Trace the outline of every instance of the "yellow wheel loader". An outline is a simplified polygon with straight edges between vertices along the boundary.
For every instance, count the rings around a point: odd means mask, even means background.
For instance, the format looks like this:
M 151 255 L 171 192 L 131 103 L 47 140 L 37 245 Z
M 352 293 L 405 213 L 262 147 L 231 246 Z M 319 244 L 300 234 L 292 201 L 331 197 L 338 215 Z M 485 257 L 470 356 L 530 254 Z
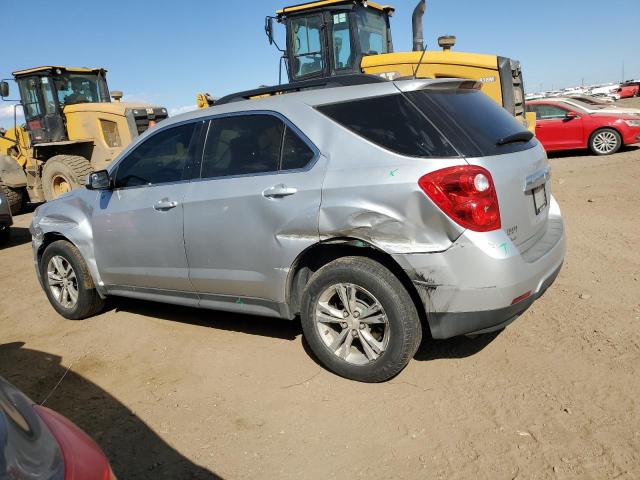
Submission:
M 13 76 L 19 91 L 19 99 L 9 100 L 9 84 L 4 80 L 0 82 L 0 96 L 5 101 L 14 101 L 14 127 L 8 131 L 0 128 L 0 187 L 4 190 L 15 214 L 27 199 L 32 202 L 48 201 L 72 189 L 82 187 L 88 174 L 95 170 L 103 169 L 138 135 L 168 116 L 166 108 L 139 103 L 121 102 L 122 92 L 109 92 L 104 69 L 75 68 L 58 66 L 44 66 L 15 72 Z M 25 125 L 17 125 L 16 109 L 22 107 Z
M 275 44 L 273 33 L 273 20 L 286 26 L 286 48 L 276 47 L 283 53 L 280 64 L 280 80 L 282 76 L 282 64 L 286 67 L 289 84 L 263 88 L 231 95 L 220 100 L 253 99 L 311 88 L 322 88 L 357 82 L 353 77 L 359 74 L 375 75 L 388 80 L 403 78 L 462 78 L 475 80 L 482 83 L 482 91 L 506 109 L 532 131 L 535 131 L 535 113 L 525 112 L 522 72 L 518 61 L 494 55 L 458 52 L 452 51 L 456 38 L 452 36 L 442 36 L 437 39 L 442 51 L 424 51 L 422 19 L 426 8 L 425 0 L 420 0 L 412 15 L 413 39 L 413 51 L 394 53 L 390 25 L 390 20 L 395 8 L 364 0 L 320 0 L 279 9 L 274 17 L 266 17 L 265 30 L 271 44 Z M 196 100 L 198 108 L 206 108 L 217 102 L 208 94 L 198 93 Z
M 390 80 L 406 77 L 431 78 L 466 78 L 481 82 L 483 92 L 500 104 L 524 124 L 534 128 L 535 117 L 530 118 L 534 122 L 527 122 L 524 104 L 524 90 L 520 62 L 511 59 L 494 55 L 451 51 L 456 39 L 453 35 L 439 37 L 438 41 L 441 51 L 425 51 L 422 21 L 426 6 L 425 0 L 420 0 L 412 14 L 413 42 L 413 52 L 394 52 L 390 26 L 390 18 L 394 12 L 394 8 L 363 0 L 321 0 L 283 8 L 276 12 L 276 17 L 266 17 L 265 28 L 270 43 L 274 43 L 273 30 L 273 19 L 286 26 L 286 47 L 281 50 L 290 82 L 299 82 L 312 79 L 361 73 L 377 75 Z

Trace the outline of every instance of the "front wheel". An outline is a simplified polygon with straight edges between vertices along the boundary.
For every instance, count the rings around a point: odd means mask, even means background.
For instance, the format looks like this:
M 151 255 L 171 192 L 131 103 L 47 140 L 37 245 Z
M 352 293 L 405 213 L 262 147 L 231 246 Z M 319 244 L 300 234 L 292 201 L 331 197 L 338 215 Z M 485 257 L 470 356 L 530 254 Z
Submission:
M 304 335 L 313 352 L 325 367 L 343 377 L 364 382 L 382 382 L 396 375 L 405 367 L 420 345 L 422 332 L 417 310 L 408 292 L 395 275 L 379 263 L 365 257 L 343 257 L 324 266 L 311 277 L 303 293 L 301 317 Z
M 92 278 L 86 264 L 79 251 L 73 244 L 63 240 L 59 240 L 50 244 L 45 250 L 41 258 L 39 266 L 46 294 L 51 304 L 58 313 L 68 319 L 78 320 L 91 316 L 99 312 L 104 306 L 104 301 L 99 295 L 95 288 Z
M 589 146 L 592 152 L 596 155 L 609 155 L 617 152 L 622 147 L 622 139 L 619 133 L 615 130 L 607 128 L 603 128 L 598 130 L 592 134 L 589 142 Z

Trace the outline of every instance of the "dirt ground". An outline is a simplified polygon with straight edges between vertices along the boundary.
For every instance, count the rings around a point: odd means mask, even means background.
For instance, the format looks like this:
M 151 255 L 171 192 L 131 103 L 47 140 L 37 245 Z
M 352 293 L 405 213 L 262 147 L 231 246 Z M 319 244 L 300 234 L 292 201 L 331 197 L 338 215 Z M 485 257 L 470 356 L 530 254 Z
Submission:
M 0 251 L 0 374 L 39 402 L 44 401 L 80 425 L 103 447 L 120 479 L 263 478 L 337 478 L 638 479 L 640 470 L 640 148 L 634 147 L 604 159 L 575 152 L 552 156 L 553 190 L 567 219 L 568 249 L 565 265 L 556 283 L 530 310 L 500 334 L 436 342 L 426 339 L 413 362 L 396 378 L 384 384 L 368 385 L 344 380 L 322 369 L 305 350 L 299 323 L 124 300 L 113 301 L 108 312 L 83 322 L 64 321 L 49 305 L 34 276 L 27 226 L 32 215 L 17 216 L 13 243 Z

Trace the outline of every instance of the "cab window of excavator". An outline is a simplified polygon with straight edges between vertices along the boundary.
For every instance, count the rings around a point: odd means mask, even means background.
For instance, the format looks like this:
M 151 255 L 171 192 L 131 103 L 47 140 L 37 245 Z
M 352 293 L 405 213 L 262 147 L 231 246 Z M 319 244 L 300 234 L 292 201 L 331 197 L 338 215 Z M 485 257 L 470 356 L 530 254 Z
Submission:
M 386 20 L 383 14 L 367 9 L 357 9 L 356 14 L 358 33 L 358 40 L 361 51 L 363 55 L 372 55 L 389 53 L 388 42 L 388 33 Z
M 84 103 L 99 103 L 106 100 L 102 100 L 101 90 L 98 86 L 99 78 L 97 75 L 78 74 L 67 74 L 60 75 L 55 78 L 56 90 L 57 90 L 58 100 L 61 105 L 66 105 Z
M 57 113 L 56 103 L 54 95 L 51 84 L 50 78 L 46 77 L 41 77 L 41 84 L 46 114 L 53 114 Z
M 337 70 L 348 69 L 352 67 L 353 60 L 351 38 L 349 24 L 349 17 L 347 12 L 337 12 L 332 15 L 333 20 L 332 39 L 335 69 Z
M 324 70 L 324 62 L 322 56 L 322 39 L 323 19 L 321 15 L 311 15 L 305 17 L 295 18 L 290 21 L 290 36 L 289 40 L 292 45 L 292 56 L 294 77 L 303 77 L 319 73 Z
M 29 78 L 24 78 L 17 81 L 19 86 L 21 97 L 21 102 L 23 106 L 26 121 L 34 118 L 43 117 L 43 112 L 40 100 L 40 96 L 38 91 L 40 86 L 40 81 L 39 77 L 27 77 Z

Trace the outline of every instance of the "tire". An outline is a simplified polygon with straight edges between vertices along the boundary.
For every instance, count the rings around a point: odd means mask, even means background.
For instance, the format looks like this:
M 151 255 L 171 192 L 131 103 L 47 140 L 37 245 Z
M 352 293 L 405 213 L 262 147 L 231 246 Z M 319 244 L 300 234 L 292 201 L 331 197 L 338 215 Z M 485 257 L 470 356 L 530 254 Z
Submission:
M 369 383 L 386 381 L 399 373 L 416 353 L 422 338 L 422 330 L 417 310 L 409 294 L 397 277 L 380 263 L 365 257 L 343 257 L 326 265 L 314 273 L 305 287 L 302 297 L 301 314 L 302 329 L 309 346 L 322 365 L 331 371 L 345 378 Z M 344 286 L 343 294 L 349 296 L 349 292 L 356 291 L 355 302 L 348 309 L 339 299 L 340 285 Z M 364 313 L 371 302 L 376 300 L 382 309 L 368 309 L 379 313 L 371 315 Z M 329 344 L 340 345 L 341 338 L 345 339 L 336 351 Z M 332 315 L 325 314 L 327 305 L 333 311 Z M 343 315 L 348 315 L 343 322 L 338 319 Z M 375 317 L 381 323 L 371 323 Z M 382 347 L 378 353 L 372 349 Z
M 610 155 L 615 153 L 622 147 L 622 139 L 620 135 L 616 130 L 608 128 L 603 128 L 595 131 L 591 136 L 589 140 L 589 147 L 593 154 L 598 155 Z
M 87 176 L 94 171 L 89 161 L 85 157 L 70 155 L 58 155 L 51 158 L 45 163 L 42 174 L 42 183 L 45 200 L 49 201 L 73 189 L 84 187 Z
M 7 186 L 0 180 L 0 189 L 4 194 L 10 207 L 11 213 L 13 215 L 17 215 L 21 211 L 24 204 L 25 199 L 24 194 L 24 188 L 15 189 Z
M 72 244 L 64 240 L 59 240 L 47 246 L 40 260 L 39 267 L 46 295 L 54 309 L 62 316 L 68 319 L 77 320 L 87 318 L 101 311 L 104 307 L 104 301 L 97 292 L 88 268 L 78 249 Z M 73 300 L 72 294 L 58 295 L 62 288 L 62 283 L 58 281 L 60 271 L 67 270 L 67 266 L 71 268 L 71 273 L 66 278 L 70 288 L 74 288 L 77 293 L 77 300 L 71 306 L 60 300 L 64 295 L 64 300 Z M 63 268 L 55 270 L 57 261 Z M 53 287 L 54 283 L 61 287 Z M 50 270 L 55 275 L 50 275 Z

